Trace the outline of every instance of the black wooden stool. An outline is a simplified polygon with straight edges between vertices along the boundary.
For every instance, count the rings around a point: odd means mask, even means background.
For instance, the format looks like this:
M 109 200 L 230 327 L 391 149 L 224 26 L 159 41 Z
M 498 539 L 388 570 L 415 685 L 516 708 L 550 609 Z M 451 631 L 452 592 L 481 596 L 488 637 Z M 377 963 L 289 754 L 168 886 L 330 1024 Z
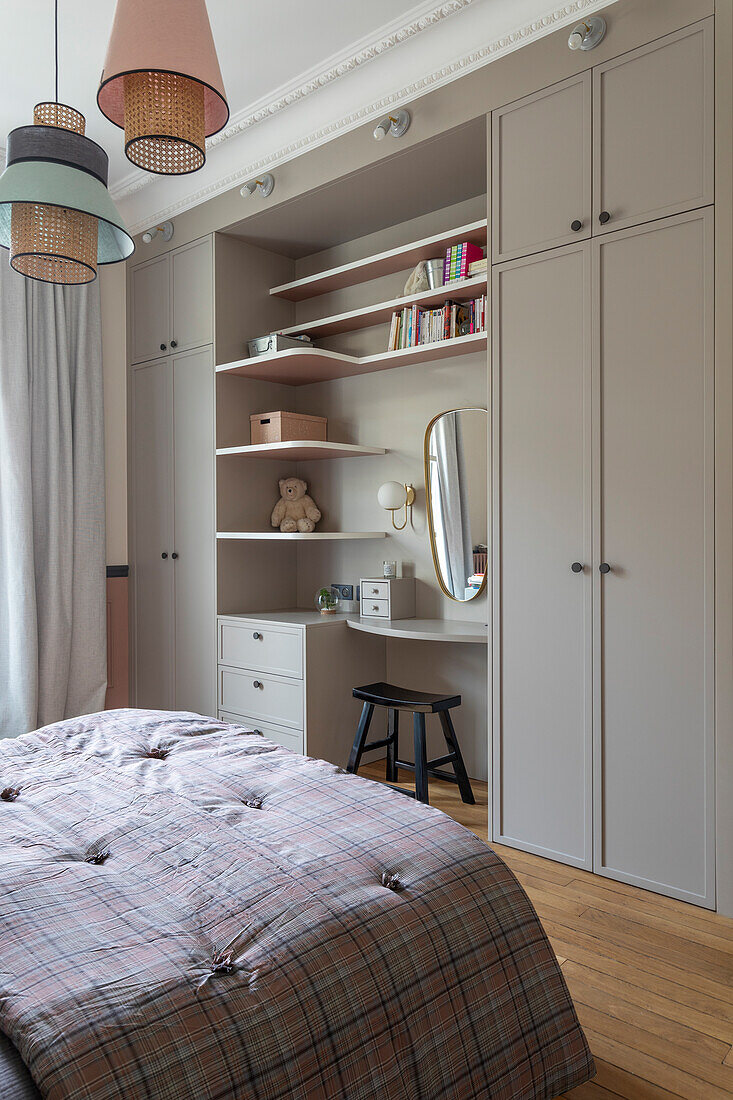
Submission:
M 415 772 L 415 792 L 402 791 L 424 803 L 428 803 L 428 776 L 457 783 L 463 803 L 474 804 L 475 801 L 450 714 L 451 709 L 462 704 L 460 695 L 451 696 L 413 691 L 382 682 L 353 689 L 353 696 L 364 701 L 362 712 L 347 765 L 347 771 L 357 773 L 363 752 L 387 746 L 386 777 L 388 784 L 398 783 L 398 768 L 404 768 Z M 427 761 L 425 714 L 438 714 L 449 751 L 446 756 Z M 399 711 L 411 711 L 413 715 L 414 745 L 415 764 L 399 760 Z M 366 742 L 375 706 L 385 707 L 388 711 L 387 737 L 379 741 Z M 448 764 L 452 765 L 453 773 L 441 769 Z

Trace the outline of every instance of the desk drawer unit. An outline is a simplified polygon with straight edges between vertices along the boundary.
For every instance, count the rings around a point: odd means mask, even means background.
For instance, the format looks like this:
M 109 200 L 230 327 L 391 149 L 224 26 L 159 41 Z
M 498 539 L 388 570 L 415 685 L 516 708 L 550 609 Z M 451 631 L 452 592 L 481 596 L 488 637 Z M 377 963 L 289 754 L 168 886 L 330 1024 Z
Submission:
M 219 665 L 218 674 L 218 704 L 221 711 L 249 716 L 258 722 L 272 723 L 302 730 L 303 726 L 304 704 L 303 681 L 276 676 L 251 669 L 247 670 Z
M 254 731 L 292 751 L 303 754 L 303 730 L 295 730 L 282 727 L 247 716 L 221 710 L 218 716 L 220 720 L 238 724 Z
M 301 630 L 254 620 L 245 622 L 221 619 L 218 623 L 218 659 L 220 664 L 245 669 L 251 669 L 280 676 L 303 678 L 303 634 Z
M 381 578 L 371 579 L 367 578 L 360 581 L 360 590 L 361 596 L 360 613 L 362 617 L 389 619 L 413 618 L 415 614 L 415 585 L 414 578 Z

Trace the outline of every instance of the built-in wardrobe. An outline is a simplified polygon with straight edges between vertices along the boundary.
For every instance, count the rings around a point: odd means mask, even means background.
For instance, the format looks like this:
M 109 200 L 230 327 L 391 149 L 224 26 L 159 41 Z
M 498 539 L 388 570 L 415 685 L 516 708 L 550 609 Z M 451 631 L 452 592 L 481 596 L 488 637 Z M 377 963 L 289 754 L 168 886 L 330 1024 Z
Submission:
M 713 457 L 713 20 L 705 20 L 492 112 L 493 547 L 494 611 L 493 683 L 494 835 L 497 840 L 706 906 L 714 906 Z

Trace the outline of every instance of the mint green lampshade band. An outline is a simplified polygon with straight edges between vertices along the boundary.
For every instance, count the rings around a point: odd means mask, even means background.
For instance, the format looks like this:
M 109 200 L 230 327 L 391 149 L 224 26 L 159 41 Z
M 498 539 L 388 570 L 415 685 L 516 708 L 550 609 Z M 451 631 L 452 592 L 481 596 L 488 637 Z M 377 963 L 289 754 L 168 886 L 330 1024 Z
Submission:
M 36 160 L 15 163 L 8 166 L 0 177 L 0 247 L 11 248 L 11 215 L 13 203 L 39 203 L 68 208 L 86 213 L 98 219 L 98 264 L 114 263 L 128 258 L 134 251 L 134 242 L 127 232 L 106 187 L 96 178 L 85 171 L 49 161 Z

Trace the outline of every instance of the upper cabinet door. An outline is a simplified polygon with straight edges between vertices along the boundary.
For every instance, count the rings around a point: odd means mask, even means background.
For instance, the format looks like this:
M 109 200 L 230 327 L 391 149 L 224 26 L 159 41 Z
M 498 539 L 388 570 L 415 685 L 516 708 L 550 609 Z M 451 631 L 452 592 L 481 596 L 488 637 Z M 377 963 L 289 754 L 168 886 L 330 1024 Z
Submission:
M 705 20 L 594 68 L 594 138 L 594 198 L 593 233 L 604 233 L 713 203 L 713 19 Z
M 146 362 L 170 353 L 168 349 L 171 311 L 170 294 L 169 255 L 163 255 L 134 267 L 131 274 L 131 333 L 132 363 Z
M 177 353 L 213 343 L 213 293 L 212 242 L 209 236 L 174 250 L 171 254 L 172 317 L 169 338 L 171 348 Z
M 492 112 L 492 262 L 507 260 L 587 238 L 591 231 L 591 73 L 586 72 Z

